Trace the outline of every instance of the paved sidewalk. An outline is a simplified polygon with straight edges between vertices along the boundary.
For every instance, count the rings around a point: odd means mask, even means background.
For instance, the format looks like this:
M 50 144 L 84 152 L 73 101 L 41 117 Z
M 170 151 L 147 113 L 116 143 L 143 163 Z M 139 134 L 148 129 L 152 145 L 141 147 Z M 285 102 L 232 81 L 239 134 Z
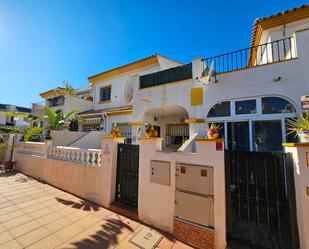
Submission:
M 56 248 L 77 248 L 81 249 L 102 248 L 121 248 L 125 249 L 144 248 L 149 249 L 156 245 L 159 248 L 191 248 L 175 240 L 170 237 L 141 224 L 92 203 L 79 198 L 46 184 L 39 182 L 20 173 L 8 173 L 0 172 L 0 248 L 37 248 L 41 249 Z

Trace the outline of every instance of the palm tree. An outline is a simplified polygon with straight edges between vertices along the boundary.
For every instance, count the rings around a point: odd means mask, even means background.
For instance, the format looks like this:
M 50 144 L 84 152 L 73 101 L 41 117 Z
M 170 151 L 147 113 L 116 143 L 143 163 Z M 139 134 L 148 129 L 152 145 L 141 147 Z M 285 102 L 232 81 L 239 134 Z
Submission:
M 52 109 L 46 106 L 45 109 L 47 115 L 47 119 L 46 120 L 47 124 L 46 129 L 51 130 L 59 130 L 59 129 L 61 126 L 61 124 L 67 124 L 70 120 L 71 117 L 79 111 L 77 109 L 73 109 L 67 113 L 65 115 L 61 110 L 55 111 L 55 112 L 51 110 Z
M 75 89 L 70 85 L 69 81 L 65 80 L 63 81 L 64 89 L 65 93 L 71 96 L 75 96 Z

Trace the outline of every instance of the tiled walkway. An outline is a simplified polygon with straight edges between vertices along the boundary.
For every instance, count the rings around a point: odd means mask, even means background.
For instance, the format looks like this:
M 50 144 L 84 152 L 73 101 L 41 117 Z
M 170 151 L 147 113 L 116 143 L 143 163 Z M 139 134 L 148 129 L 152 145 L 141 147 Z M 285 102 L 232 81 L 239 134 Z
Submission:
M 187 246 L 145 226 L 94 204 L 79 198 L 46 184 L 37 181 L 19 173 L 6 173 L 0 172 L 0 248 L 37 248 L 41 249 L 54 248 L 77 248 L 81 249 L 102 248 L 141 248 L 135 245 L 139 245 L 148 249 L 157 244 L 157 248 L 191 248 Z M 144 241 L 147 234 L 151 237 L 148 241 Z

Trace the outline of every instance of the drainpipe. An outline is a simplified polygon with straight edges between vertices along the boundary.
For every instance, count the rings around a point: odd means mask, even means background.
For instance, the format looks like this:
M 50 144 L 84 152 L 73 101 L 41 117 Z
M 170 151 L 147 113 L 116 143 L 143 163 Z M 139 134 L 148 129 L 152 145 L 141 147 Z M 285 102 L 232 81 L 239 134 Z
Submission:
M 104 129 L 102 129 L 106 132 L 107 132 L 108 118 L 108 117 L 107 113 L 103 112 L 105 113 L 102 113 L 103 122 L 104 126 Z

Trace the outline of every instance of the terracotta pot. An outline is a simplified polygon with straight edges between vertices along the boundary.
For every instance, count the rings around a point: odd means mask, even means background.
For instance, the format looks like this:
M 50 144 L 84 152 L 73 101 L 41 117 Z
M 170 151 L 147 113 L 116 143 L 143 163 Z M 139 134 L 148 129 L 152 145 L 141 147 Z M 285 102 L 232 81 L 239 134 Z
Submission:
M 297 133 L 301 143 L 309 143 L 309 130 L 305 130 L 307 131 L 300 131 Z

